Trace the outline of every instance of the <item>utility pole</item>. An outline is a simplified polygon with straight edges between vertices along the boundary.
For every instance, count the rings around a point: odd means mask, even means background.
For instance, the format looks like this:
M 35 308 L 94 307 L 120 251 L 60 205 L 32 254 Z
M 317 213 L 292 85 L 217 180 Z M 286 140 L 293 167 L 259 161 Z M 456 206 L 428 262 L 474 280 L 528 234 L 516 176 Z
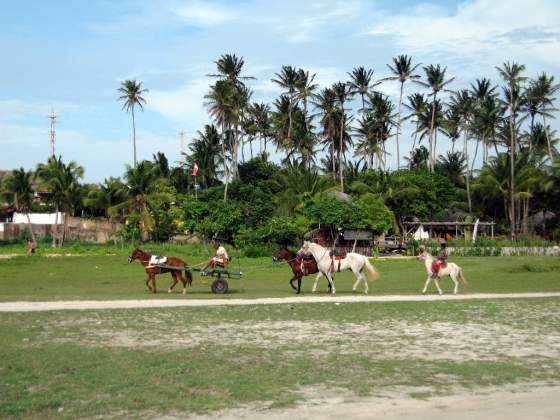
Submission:
M 184 148 L 185 146 L 185 132 L 182 128 L 179 131 L 179 153 L 180 153 L 179 157 L 179 161 L 181 168 L 184 168 L 185 162 Z
M 57 115 L 55 114 L 54 110 L 52 110 L 50 116 L 47 117 L 51 120 L 50 127 L 50 155 L 51 157 L 55 157 L 55 148 L 56 136 L 55 127 Z

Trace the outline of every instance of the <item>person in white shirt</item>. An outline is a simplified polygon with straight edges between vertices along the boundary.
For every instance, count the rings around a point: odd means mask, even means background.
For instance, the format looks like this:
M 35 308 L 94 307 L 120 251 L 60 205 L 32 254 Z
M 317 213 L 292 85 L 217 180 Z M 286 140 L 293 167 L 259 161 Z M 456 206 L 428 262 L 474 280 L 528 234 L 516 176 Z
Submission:
M 210 267 L 212 268 L 216 265 L 222 267 L 226 267 L 229 261 L 229 257 L 225 248 L 221 245 L 219 241 L 213 241 L 213 246 L 216 251 L 216 255 L 208 260 L 207 265 L 201 270 L 203 271 Z

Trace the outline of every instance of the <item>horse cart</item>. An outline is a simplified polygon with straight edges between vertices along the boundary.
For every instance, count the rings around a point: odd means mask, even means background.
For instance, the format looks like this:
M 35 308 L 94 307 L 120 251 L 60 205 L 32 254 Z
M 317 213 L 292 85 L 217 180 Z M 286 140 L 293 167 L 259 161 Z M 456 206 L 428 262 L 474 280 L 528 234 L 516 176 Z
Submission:
M 211 277 L 214 279 L 210 285 L 212 292 L 216 294 L 225 294 L 229 289 L 228 279 L 241 279 L 243 274 L 238 271 L 232 271 L 226 268 L 219 267 L 204 271 L 200 268 L 188 266 L 182 267 L 171 266 L 164 264 L 158 264 L 154 266 L 156 267 L 171 270 L 178 271 L 199 272 L 201 277 Z

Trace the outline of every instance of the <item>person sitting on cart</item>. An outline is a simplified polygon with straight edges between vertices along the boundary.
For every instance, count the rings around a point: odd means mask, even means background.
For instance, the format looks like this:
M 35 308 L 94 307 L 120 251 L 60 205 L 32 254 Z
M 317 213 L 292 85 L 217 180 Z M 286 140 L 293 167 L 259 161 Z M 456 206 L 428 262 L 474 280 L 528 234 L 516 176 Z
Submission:
M 224 268 L 227 267 L 229 261 L 229 257 L 225 249 L 218 240 L 213 240 L 213 246 L 216 251 L 216 255 L 208 260 L 206 266 L 201 270 L 204 271 L 209 268 L 213 268 L 216 266 Z

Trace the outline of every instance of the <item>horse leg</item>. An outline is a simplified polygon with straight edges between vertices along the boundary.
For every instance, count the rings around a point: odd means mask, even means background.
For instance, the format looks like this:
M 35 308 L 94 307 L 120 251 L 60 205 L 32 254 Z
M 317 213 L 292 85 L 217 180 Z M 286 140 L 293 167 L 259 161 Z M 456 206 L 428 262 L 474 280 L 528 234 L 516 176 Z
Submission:
M 315 293 L 317 288 L 318 282 L 320 278 L 323 274 L 320 272 L 319 272 L 315 279 L 314 284 L 312 289 L 312 293 Z
M 183 289 L 182 294 L 185 295 L 186 295 L 187 291 L 187 284 L 190 285 L 192 285 L 192 273 L 189 271 L 185 271 L 182 278 L 184 278 L 183 285 Z
M 425 294 L 427 290 L 427 288 L 429 284 L 432 279 L 431 275 L 429 273 L 424 287 L 422 291 L 422 294 Z
M 457 277 L 458 277 L 456 272 L 451 272 L 450 275 L 451 278 L 454 283 L 454 292 L 452 293 L 457 294 L 458 292 L 458 282 Z
M 297 294 L 300 294 L 301 290 L 302 276 L 300 276 L 299 278 L 298 276 L 298 281 Z
M 150 292 L 152 292 L 152 288 L 150 283 L 151 281 L 151 276 L 149 273 L 145 283 L 148 288 Z
M 324 273 L 327 278 L 328 281 L 330 286 L 331 286 L 331 295 L 334 295 L 336 292 L 335 286 L 333 281 L 329 272 L 325 272 L 327 273 Z
M 294 291 L 297 291 L 297 288 L 295 286 L 293 282 L 296 280 L 296 276 L 294 275 L 289 281 L 289 283 L 291 287 Z
M 152 292 L 155 294 L 157 293 L 156 288 L 155 278 L 155 274 L 152 274 L 151 277 L 152 288 Z
M 173 281 L 168 290 L 168 293 L 171 293 L 173 288 L 174 288 L 178 281 L 177 277 L 177 273 L 172 271 L 173 272 L 170 272 Z
M 439 295 L 442 295 L 443 293 L 443 292 L 440 287 L 438 281 L 438 277 L 435 277 L 434 280 L 434 282 L 437 288 Z

